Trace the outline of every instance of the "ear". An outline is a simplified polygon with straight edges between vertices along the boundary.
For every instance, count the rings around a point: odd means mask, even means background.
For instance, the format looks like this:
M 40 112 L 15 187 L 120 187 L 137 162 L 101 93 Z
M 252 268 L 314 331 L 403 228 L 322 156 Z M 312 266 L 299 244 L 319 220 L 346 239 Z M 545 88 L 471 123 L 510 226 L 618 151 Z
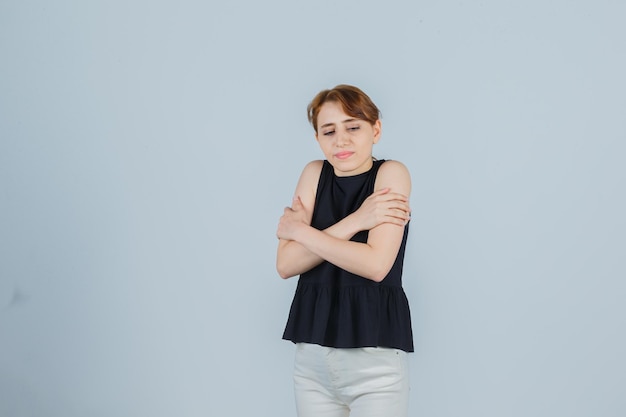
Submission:
M 373 143 L 375 144 L 379 141 L 382 131 L 382 124 L 379 118 L 372 126 L 374 133 Z

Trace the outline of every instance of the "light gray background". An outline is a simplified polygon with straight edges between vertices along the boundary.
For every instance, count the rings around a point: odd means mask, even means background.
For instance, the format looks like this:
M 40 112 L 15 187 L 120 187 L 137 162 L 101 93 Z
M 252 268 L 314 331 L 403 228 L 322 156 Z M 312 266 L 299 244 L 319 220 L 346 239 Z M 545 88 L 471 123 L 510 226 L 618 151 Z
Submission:
M 582 416 L 622 417 L 626 414 L 625 201 L 626 109 L 626 3 L 619 1 L 305 1 L 4 1 L 0 1 L 0 416 L 121 416 L 294 416 L 291 376 L 293 345 L 280 339 L 297 279 L 282 281 L 274 270 L 276 225 L 305 163 L 321 156 L 305 117 L 305 107 L 316 92 L 343 82 L 361 86 L 382 109 L 384 131 L 375 156 L 403 161 L 412 172 L 414 220 L 406 257 L 405 285 L 412 307 L 417 352 L 411 356 L 411 416 Z

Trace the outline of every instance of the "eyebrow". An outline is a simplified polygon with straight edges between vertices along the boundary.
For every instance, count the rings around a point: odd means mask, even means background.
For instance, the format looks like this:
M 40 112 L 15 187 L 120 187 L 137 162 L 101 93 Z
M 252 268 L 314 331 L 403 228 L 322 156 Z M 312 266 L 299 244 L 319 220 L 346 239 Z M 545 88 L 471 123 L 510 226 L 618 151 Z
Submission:
M 351 118 L 349 119 L 343 120 L 342 123 L 348 123 L 358 121 L 361 119 Z M 336 124 L 334 123 L 327 123 L 319 127 L 322 128 L 333 126 Z

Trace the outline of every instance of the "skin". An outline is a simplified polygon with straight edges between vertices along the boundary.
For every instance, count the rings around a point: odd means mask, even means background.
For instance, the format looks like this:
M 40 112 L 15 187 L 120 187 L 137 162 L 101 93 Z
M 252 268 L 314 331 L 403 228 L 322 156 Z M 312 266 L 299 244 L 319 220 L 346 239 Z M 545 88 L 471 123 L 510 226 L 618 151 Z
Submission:
M 310 226 L 318 183 L 323 161 L 311 161 L 304 169 L 298 182 L 292 206 L 285 208 L 277 229 L 279 241 L 276 266 L 280 276 L 286 278 L 306 272 L 325 260 L 356 275 L 379 282 L 387 275 L 396 257 L 403 237 L 404 229 L 410 218 L 409 198 L 411 185 L 410 176 L 405 166 L 397 161 L 387 161 L 380 167 L 374 187 L 375 192 L 365 200 L 358 210 L 322 232 Z M 337 176 L 352 176 L 368 171 L 373 165 L 372 151 L 381 134 L 381 122 L 370 123 L 347 115 L 339 104 L 332 102 L 323 104 L 318 115 L 316 139 L 325 157 L 333 167 Z M 369 230 L 367 243 L 353 242 L 348 240 L 361 230 Z

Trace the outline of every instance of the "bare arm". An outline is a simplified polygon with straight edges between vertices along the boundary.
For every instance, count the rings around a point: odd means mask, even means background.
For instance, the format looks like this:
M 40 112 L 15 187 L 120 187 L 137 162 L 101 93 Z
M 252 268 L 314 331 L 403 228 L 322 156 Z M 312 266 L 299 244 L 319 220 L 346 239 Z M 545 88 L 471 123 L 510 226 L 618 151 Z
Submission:
M 402 239 L 407 218 L 399 222 L 382 222 L 369 229 L 360 228 L 358 211 L 353 213 L 357 219 L 356 226 L 350 226 L 354 219 L 349 216 L 332 227 L 338 229 L 321 231 L 310 226 L 310 214 L 307 221 L 303 221 L 296 216 L 297 210 L 292 213 L 287 213 L 287 219 L 279 224 L 278 236 L 282 239 L 279 245 L 279 253 L 277 266 L 282 277 L 292 271 L 285 268 L 282 272 L 279 266 L 281 255 L 280 245 L 286 240 L 285 246 L 291 242 L 299 244 L 298 250 L 306 249 L 310 253 L 307 257 L 307 261 L 314 266 L 322 260 L 326 260 L 341 268 L 358 275 L 376 281 L 381 281 L 387 274 L 396 258 Z M 379 190 L 389 188 L 395 194 L 409 197 L 411 185 L 409 173 L 405 166 L 395 161 L 388 161 L 382 165 L 378 173 L 375 188 Z M 353 242 L 346 240 L 360 230 L 370 230 L 367 243 Z M 348 230 L 352 234 L 348 237 L 344 237 Z M 339 232 L 345 232 L 344 236 L 338 237 Z M 306 204 L 303 199 L 303 204 L 306 211 Z M 292 251 L 290 255 L 296 254 Z
M 300 242 L 296 240 L 281 238 L 282 230 L 290 228 L 295 223 L 300 223 L 307 226 L 311 229 L 340 241 L 347 241 L 360 231 L 372 229 L 384 223 L 393 224 L 397 226 L 403 226 L 409 221 L 410 211 L 408 203 L 408 197 L 400 193 L 392 192 L 390 187 L 386 187 L 372 194 L 361 206 L 358 210 L 327 229 L 320 231 L 309 226 L 311 219 L 317 185 L 323 161 L 314 161 L 305 167 L 296 189 L 296 197 L 291 208 L 286 208 L 280 222 L 277 234 L 280 239 L 277 254 L 277 270 L 282 278 L 288 278 L 306 272 L 325 260 L 322 256 L 312 251 Z

